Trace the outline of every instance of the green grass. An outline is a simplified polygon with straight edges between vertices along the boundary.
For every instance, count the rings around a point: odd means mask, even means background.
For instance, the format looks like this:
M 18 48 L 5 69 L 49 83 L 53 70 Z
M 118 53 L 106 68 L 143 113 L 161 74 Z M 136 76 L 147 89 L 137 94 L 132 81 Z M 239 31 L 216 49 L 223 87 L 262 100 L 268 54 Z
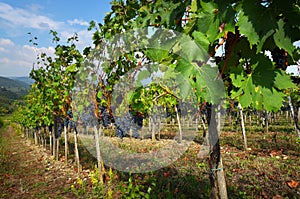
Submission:
M 1 128 L 0 131 L 0 174 L 5 174 L 2 172 L 5 172 L 7 168 L 8 165 L 6 164 L 7 160 L 9 157 L 7 149 L 8 145 L 7 138 L 8 140 L 8 138 L 2 135 Z

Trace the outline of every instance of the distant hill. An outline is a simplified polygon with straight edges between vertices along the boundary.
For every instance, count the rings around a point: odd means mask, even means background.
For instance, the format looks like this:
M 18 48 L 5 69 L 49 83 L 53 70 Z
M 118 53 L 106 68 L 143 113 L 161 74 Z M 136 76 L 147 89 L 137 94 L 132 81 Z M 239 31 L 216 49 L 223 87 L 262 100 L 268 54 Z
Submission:
M 29 85 L 32 85 L 34 82 L 34 80 L 29 77 L 25 76 L 21 77 L 10 77 L 8 78 L 14 80 L 25 83 Z
M 6 99 L 11 100 L 16 100 L 20 98 L 21 96 L 18 95 L 18 94 L 6 89 L 7 88 L 1 87 L 0 88 L 0 97 L 2 100 L 6 98 Z
M 22 81 L 12 79 L 5 77 L 1 77 L 0 75 L 0 87 L 2 87 L 6 88 L 10 90 L 9 88 L 22 88 L 26 89 L 28 88 L 30 84 L 27 83 Z
M 31 83 L 29 78 L 23 77 L 11 79 L 12 78 L 2 77 L 0 75 L 0 115 L 10 113 L 14 110 L 13 103 L 16 100 L 20 100 L 23 96 L 27 94 L 30 87 Z

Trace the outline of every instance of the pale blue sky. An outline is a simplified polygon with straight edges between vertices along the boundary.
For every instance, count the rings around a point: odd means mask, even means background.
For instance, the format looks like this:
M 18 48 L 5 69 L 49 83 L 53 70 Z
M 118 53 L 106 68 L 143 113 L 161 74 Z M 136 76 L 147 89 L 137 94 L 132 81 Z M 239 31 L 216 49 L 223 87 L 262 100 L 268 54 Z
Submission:
M 36 56 L 35 57 L 36 52 L 46 51 L 44 52 L 53 53 L 53 46 L 49 32 L 51 29 L 57 31 L 60 35 L 63 41 L 77 31 L 79 39 L 78 47 L 82 49 L 91 44 L 91 32 L 86 31 L 90 21 L 94 20 L 98 22 L 102 22 L 106 12 L 110 11 L 110 0 L 89 0 L 85 1 L 57 0 L 46 0 L 42 1 L 34 0 L 0 0 L 0 76 L 27 76 L 31 69 Z M 31 32 L 33 37 L 34 36 L 38 37 L 38 48 L 34 49 L 29 42 L 30 36 L 26 33 Z

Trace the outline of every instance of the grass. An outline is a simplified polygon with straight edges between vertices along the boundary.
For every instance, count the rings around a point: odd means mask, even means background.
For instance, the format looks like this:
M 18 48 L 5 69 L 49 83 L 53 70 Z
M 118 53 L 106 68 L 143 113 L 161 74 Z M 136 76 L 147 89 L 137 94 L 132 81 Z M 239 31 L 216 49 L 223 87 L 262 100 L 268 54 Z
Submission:
M 7 160 L 8 160 L 9 156 L 7 148 L 8 148 L 8 143 L 7 139 L 8 139 L 7 137 L 3 136 L 2 131 L 3 133 L 3 128 L 4 127 L 0 128 L 0 175 L 4 175 L 9 165 L 6 164 Z

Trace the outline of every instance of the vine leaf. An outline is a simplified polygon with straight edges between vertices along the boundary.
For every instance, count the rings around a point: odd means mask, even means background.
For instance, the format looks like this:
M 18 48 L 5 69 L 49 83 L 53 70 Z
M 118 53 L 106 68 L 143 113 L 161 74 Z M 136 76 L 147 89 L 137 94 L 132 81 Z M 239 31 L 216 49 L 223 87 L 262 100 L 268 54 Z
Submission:
M 197 31 L 194 31 L 192 35 L 194 38 L 195 42 L 201 46 L 201 47 L 207 51 L 208 51 L 210 43 L 206 36 L 201 32 Z
M 274 69 L 272 62 L 268 58 L 261 54 L 255 56 L 251 62 L 253 70 L 251 74 L 246 74 L 241 66 L 237 68 L 232 69 L 230 75 L 233 85 L 237 88 L 231 91 L 231 97 L 236 99 L 240 102 L 243 107 L 247 107 L 251 105 L 256 109 L 260 110 L 264 109 L 268 111 L 275 111 L 279 110 L 282 105 L 284 95 L 281 90 L 295 87 L 291 80 L 289 76 L 282 71 Z
M 179 40 L 179 45 L 181 50 L 179 54 L 185 59 L 190 62 L 196 61 L 200 61 L 203 62 L 207 61 L 207 53 L 203 47 L 196 44 L 196 42 L 192 40 L 189 36 L 182 35 L 182 37 L 180 41 Z
M 195 89 L 196 91 L 197 96 L 198 96 L 204 99 L 205 101 L 210 102 L 215 104 L 219 103 L 221 98 L 225 97 L 224 87 L 223 83 L 218 77 L 218 71 L 216 67 L 211 67 L 211 66 L 207 64 L 200 67 L 197 63 L 193 62 L 188 62 L 185 60 L 180 60 L 177 65 L 176 70 L 178 72 L 185 78 L 189 80 L 191 85 L 190 89 Z M 186 89 L 189 87 L 182 87 L 183 90 L 179 92 L 189 93 Z
M 288 54 L 292 56 L 293 54 L 294 48 L 293 46 L 290 38 L 285 36 L 284 25 L 284 23 L 282 19 L 281 18 L 278 22 L 278 28 L 273 36 L 275 44 L 280 48 L 287 50 Z
M 249 17 L 245 14 L 243 10 L 242 9 L 238 16 L 239 21 L 238 19 L 237 25 L 239 26 L 240 33 L 246 35 L 251 45 L 252 44 L 257 44 L 259 40 L 259 36 L 257 32 L 255 30 L 252 23 L 249 19 Z
M 239 26 L 240 33 L 244 35 L 248 38 L 249 41 L 251 46 L 255 45 L 259 45 L 260 47 L 261 48 L 266 40 L 270 35 L 272 30 L 274 33 L 274 31 L 277 26 L 276 21 L 277 21 L 275 17 L 274 16 L 274 10 L 270 9 L 266 9 L 257 1 L 243 1 L 243 3 L 239 6 L 238 10 L 239 8 L 237 19 L 238 19 L 237 26 Z
M 198 16 L 198 25 L 197 23 L 198 31 L 199 31 L 206 34 L 208 39 L 211 43 L 215 41 L 219 33 L 219 27 L 222 22 L 219 15 L 218 14 L 218 8 L 216 4 L 211 2 L 205 2 L 201 1 L 202 11 L 204 12 L 199 13 Z
M 164 59 L 168 58 L 169 54 L 169 52 L 165 50 L 153 48 L 148 48 L 148 49 L 144 51 L 145 55 L 151 60 L 154 62 L 159 62 L 159 63 L 163 61 Z

